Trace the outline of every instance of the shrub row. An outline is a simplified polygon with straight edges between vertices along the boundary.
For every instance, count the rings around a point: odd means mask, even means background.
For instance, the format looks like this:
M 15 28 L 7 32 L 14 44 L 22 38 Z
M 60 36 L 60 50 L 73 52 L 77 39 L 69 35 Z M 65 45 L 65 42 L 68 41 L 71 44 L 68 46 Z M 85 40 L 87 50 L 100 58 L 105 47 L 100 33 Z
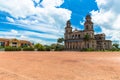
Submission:
M 92 48 L 84 48 L 80 51 L 96 51 Z
M 30 47 L 27 47 L 23 48 L 23 51 L 34 51 L 34 48 Z
M 21 51 L 21 48 L 20 47 L 16 48 L 18 47 L 5 47 L 5 51 Z
M 113 48 L 109 51 L 120 51 L 120 49 L 118 48 Z
M 26 47 L 22 48 L 18 47 L 19 48 L 15 47 L 5 47 L 5 51 L 22 51 L 20 50 L 27 51 L 34 51 L 35 49 L 31 47 Z M 41 48 L 38 48 L 37 51 L 50 51 L 50 49 L 48 48 L 43 48 L 45 47 Z
M 30 47 L 21 48 L 19 47 L 5 47 L 5 51 L 22 51 L 20 50 L 27 51 L 34 51 L 34 48 Z

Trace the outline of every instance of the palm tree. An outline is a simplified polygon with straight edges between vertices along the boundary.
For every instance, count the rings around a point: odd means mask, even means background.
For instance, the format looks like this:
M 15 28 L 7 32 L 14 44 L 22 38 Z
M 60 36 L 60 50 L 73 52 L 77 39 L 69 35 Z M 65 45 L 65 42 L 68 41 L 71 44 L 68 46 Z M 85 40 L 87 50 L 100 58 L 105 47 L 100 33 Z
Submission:
M 84 37 L 85 43 L 86 46 L 87 42 L 88 41 L 90 40 L 90 35 L 86 34 Z
M 84 40 L 89 41 L 90 37 L 87 33 L 84 38 Z

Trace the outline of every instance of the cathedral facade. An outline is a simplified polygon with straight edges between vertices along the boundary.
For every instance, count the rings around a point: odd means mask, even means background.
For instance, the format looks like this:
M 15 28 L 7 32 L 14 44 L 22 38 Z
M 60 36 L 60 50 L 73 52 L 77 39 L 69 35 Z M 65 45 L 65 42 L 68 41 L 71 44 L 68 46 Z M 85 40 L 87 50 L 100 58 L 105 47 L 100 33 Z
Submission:
M 91 20 L 91 16 L 89 15 L 87 15 L 85 19 L 84 28 L 84 30 L 80 30 L 74 29 L 76 30 L 72 31 L 71 22 L 69 21 L 67 21 L 65 29 L 64 39 L 66 40 L 64 42 L 65 46 L 65 50 L 78 50 L 76 51 L 86 49 L 90 48 L 96 50 L 108 50 L 112 48 L 112 41 L 110 40 L 105 40 L 105 35 L 104 33 L 100 34 L 95 34 L 94 31 L 93 26 L 93 22 Z

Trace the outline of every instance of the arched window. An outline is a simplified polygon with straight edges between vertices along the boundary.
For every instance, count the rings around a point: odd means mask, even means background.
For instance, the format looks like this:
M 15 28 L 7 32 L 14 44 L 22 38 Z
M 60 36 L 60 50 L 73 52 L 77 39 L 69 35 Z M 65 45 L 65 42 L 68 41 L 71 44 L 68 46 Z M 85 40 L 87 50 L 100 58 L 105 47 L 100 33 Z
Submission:
M 75 35 L 75 39 L 77 39 L 77 35 Z
M 80 33 L 78 36 L 79 40 L 80 38 Z
M 72 35 L 72 39 L 74 39 L 74 35 Z
M 86 30 L 90 29 L 89 28 L 88 24 L 86 27 Z

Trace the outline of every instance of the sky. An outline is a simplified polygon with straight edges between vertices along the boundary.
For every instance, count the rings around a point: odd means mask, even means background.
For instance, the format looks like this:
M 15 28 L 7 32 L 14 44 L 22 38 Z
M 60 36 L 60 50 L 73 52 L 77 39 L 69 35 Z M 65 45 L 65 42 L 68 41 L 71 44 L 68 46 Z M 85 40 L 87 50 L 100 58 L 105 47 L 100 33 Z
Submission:
M 92 18 L 94 25 L 95 34 L 105 33 L 106 35 L 106 39 L 111 40 L 114 42 L 117 41 L 119 42 L 120 40 L 120 8 L 119 10 L 120 5 L 120 1 L 118 0 L 0 0 L 0 38 L 15 38 L 24 40 L 28 40 L 35 43 L 48 44 L 56 43 L 57 39 L 61 37 L 64 37 L 64 29 L 66 25 L 66 21 L 69 20 L 70 20 L 72 24 L 73 30 L 76 28 L 80 30 L 82 30 L 84 29 L 84 25 L 83 24 L 85 20 L 85 16 L 88 14 L 90 14 Z

